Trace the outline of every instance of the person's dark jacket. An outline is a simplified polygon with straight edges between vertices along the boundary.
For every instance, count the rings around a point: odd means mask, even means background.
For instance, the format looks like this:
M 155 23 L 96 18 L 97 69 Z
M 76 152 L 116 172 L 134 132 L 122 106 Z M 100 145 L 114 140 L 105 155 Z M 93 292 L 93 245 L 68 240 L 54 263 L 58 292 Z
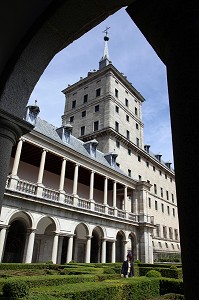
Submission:
M 127 274 L 128 270 L 128 260 L 125 260 L 122 265 L 121 275 L 122 273 L 124 276 L 128 275 L 130 277 L 134 276 L 134 272 L 133 263 L 134 262 L 130 261 L 131 265 L 130 270 L 130 272 L 131 273 Z

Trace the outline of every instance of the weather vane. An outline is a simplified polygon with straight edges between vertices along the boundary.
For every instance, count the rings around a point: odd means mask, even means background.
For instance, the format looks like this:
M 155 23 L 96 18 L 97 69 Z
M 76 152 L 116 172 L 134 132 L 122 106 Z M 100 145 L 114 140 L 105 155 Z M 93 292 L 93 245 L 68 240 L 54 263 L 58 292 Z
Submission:
M 106 34 L 104 37 L 104 40 L 107 41 L 109 40 L 108 35 L 108 29 L 109 29 L 111 28 L 106 26 L 106 29 L 102 32 Z

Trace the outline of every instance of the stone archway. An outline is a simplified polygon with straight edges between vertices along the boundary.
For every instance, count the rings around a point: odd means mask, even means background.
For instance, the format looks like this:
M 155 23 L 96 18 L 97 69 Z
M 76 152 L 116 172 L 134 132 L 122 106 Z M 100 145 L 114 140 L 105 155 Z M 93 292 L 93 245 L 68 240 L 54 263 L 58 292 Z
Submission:
M 22 263 L 24 254 L 26 239 L 27 231 L 27 227 L 25 222 L 21 219 L 18 219 L 11 222 L 9 230 L 6 241 L 5 249 L 3 258 L 3 262 L 8 263 Z
M 124 259 L 124 246 L 125 236 L 123 232 L 121 231 L 120 230 L 117 234 L 116 239 L 116 262 L 122 262 Z
M 101 262 L 101 258 L 102 244 L 103 232 L 101 228 L 99 227 L 95 227 L 93 230 L 92 234 L 91 245 L 91 255 L 90 262 L 97 263 Z
M 51 260 L 52 260 L 52 253 L 53 245 L 56 229 L 56 225 L 54 221 L 49 217 L 44 217 L 38 222 L 37 227 L 37 229 L 35 237 L 34 248 L 33 253 L 32 262 L 45 262 Z
M 128 253 L 130 253 L 132 256 L 133 261 L 138 259 L 137 255 L 136 242 L 136 238 L 134 234 L 132 233 L 130 233 L 128 237 L 129 242 Z
M 86 250 L 86 246 L 88 233 L 88 229 L 86 225 L 82 223 L 78 224 L 75 230 L 74 244 L 73 249 L 73 260 L 77 262 L 85 262 Z

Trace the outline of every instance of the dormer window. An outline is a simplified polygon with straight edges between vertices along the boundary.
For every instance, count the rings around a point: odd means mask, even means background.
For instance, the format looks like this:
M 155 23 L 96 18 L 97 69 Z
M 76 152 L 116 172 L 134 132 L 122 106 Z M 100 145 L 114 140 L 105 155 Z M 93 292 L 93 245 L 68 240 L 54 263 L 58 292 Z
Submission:
M 115 167 L 116 165 L 116 159 L 118 155 L 119 154 L 114 153 L 116 152 L 112 152 L 104 155 L 105 158 L 112 167 Z
M 70 124 L 66 124 L 66 125 L 56 129 L 56 131 L 60 138 L 63 142 L 68 144 L 70 143 L 70 139 L 72 130 L 72 126 Z
M 94 139 L 94 140 L 89 141 L 84 143 L 84 146 L 85 148 L 92 157 L 96 157 L 96 152 L 98 144 L 97 140 Z

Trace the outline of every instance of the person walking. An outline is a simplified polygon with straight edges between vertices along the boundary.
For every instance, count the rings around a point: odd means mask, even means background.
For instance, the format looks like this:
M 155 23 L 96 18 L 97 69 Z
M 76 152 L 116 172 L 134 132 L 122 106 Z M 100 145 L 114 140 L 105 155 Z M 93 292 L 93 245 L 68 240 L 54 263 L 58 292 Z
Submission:
M 134 270 L 132 258 L 132 256 L 129 252 L 129 254 L 127 254 L 127 260 L 124 261 L 122 265 L 121 276 L 122 277 L 128 278 L 129 277 L 133 277 L 134 275 Z

